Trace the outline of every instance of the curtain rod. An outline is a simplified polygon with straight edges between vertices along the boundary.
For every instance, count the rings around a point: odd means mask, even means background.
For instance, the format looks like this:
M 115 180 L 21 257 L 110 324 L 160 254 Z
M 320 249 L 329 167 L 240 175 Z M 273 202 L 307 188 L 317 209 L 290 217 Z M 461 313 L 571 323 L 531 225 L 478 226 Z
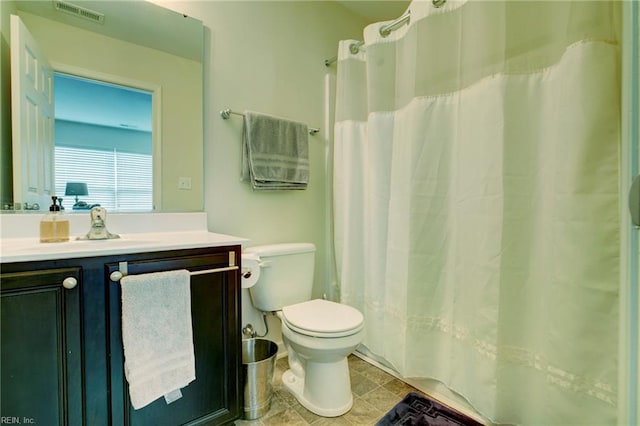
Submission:
M 379 30 L 379 32 L 382 37 L 386 37 L 399 28 L 404 25 L 410 23 L 410 9 L 405 14 L 396 20 L 386 25 L 382 26 Z
M 399 28 L 404 25 L 410 23 L 410 9 L 404 15 L 390 23 L 386 25 L 380 26 L 379 33 L 382 37 L 386 37 Z M 349 46 L 351 54 L 356 54 L 359 52 L 359 48 L 364 45 L 364 41 L 358 41 L 360 42 L 353 43 Z M 325 59 L 324 64 L 328 67 L 337 60 L 337 57 L 333 57 L 329 59 Z
M 233 113 L 233 115 L 244 116 L 244 114 L 239 112 L 232 111 L 232 110 L 228 108 L 223 110 L 219 112 L 221 117 L 224 119 L 228 119 Z M 320 128 L 314 128 L 310 127 L 309 126 L 308 131 L 310 135 L 314 135 L 320 132 Z

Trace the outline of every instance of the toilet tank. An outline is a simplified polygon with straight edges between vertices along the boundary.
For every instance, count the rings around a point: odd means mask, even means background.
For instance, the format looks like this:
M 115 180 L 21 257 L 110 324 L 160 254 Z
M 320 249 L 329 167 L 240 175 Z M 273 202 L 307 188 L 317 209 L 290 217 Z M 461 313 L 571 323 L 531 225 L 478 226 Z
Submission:
M 254 307 L 262 311 L 276 311 L 285 306 L 311 300 L 314 271 L 315 246 L 310 243 L 289 243 L 287 244 L 277 244 L 251 247 L 244 250 L 244 253 L 253 253 L 259 256 L 261 264 L 259 279 L 254 286 L 249 289 Z

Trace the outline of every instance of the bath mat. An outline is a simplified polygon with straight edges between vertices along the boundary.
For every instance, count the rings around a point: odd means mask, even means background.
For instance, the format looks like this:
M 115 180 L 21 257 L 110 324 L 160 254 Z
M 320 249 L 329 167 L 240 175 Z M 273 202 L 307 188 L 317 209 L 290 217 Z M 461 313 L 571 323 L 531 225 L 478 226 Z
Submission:
M 445 406 L 424 396 L 411 392 L 401 401 L 392 408 L 375 426 L 482 426 L 482 424 L 462 414 L 452 410 Z

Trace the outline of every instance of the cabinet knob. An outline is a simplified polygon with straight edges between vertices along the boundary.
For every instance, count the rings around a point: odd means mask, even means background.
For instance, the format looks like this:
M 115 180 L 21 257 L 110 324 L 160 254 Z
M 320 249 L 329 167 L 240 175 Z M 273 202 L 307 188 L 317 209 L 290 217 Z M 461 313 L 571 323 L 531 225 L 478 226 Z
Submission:
M 110 280 L 114 282 L 118 282 L 124 275 L 119 271 L 115 271 L 110 274 Z
M 72 289 L 76 287 L 78 283 L 76 278 L 74 277 L 68 277 L 64 279 L 62 285 L 67 289 Z

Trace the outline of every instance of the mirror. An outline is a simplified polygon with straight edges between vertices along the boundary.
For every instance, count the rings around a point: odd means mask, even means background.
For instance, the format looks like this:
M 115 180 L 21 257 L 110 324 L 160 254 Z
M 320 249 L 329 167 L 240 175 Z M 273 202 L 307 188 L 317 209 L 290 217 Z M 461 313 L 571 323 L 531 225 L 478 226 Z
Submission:
M 203 86 L 202 79 L 204 28 L 200 21 L 149 2 L 136 0 L 120 1 L 74 0 L 70 3 L 59 0 L 31 0 L 3 1 L 0 11 L 2 15 L 2 140 L 1 158 L 3 174 L 9 164 L 13 170 L 12 176 L 2 175 L 2 207 L 6 208 L 15 200 L 23 204 L 29 201 L 22 191 L 14 191 L 8 180 L 16 180 L 17 167 L 8 161 L 12 152 L 11 129 L 10 109 L 11 101 L 7 101 L 11 86 L 7 63 L 11 35 L 8 30 L 9 15 L 17 14 L 50 62 L 54 72 L 120 85 L 152 93 L 153 175 L 153 211 L 201 211 L 203 207 Z M 98 199 L 91 199 L 91 188 L 87 202 L 100 203 Z M 90 101 L 98 104 L 105 103 L 100 99 Z M 92 171 L 87 164 L 87 174 Z M 69 121 L 68 111 L 64 118 Z M 46 210 L 46 204 L 39 207 Z

